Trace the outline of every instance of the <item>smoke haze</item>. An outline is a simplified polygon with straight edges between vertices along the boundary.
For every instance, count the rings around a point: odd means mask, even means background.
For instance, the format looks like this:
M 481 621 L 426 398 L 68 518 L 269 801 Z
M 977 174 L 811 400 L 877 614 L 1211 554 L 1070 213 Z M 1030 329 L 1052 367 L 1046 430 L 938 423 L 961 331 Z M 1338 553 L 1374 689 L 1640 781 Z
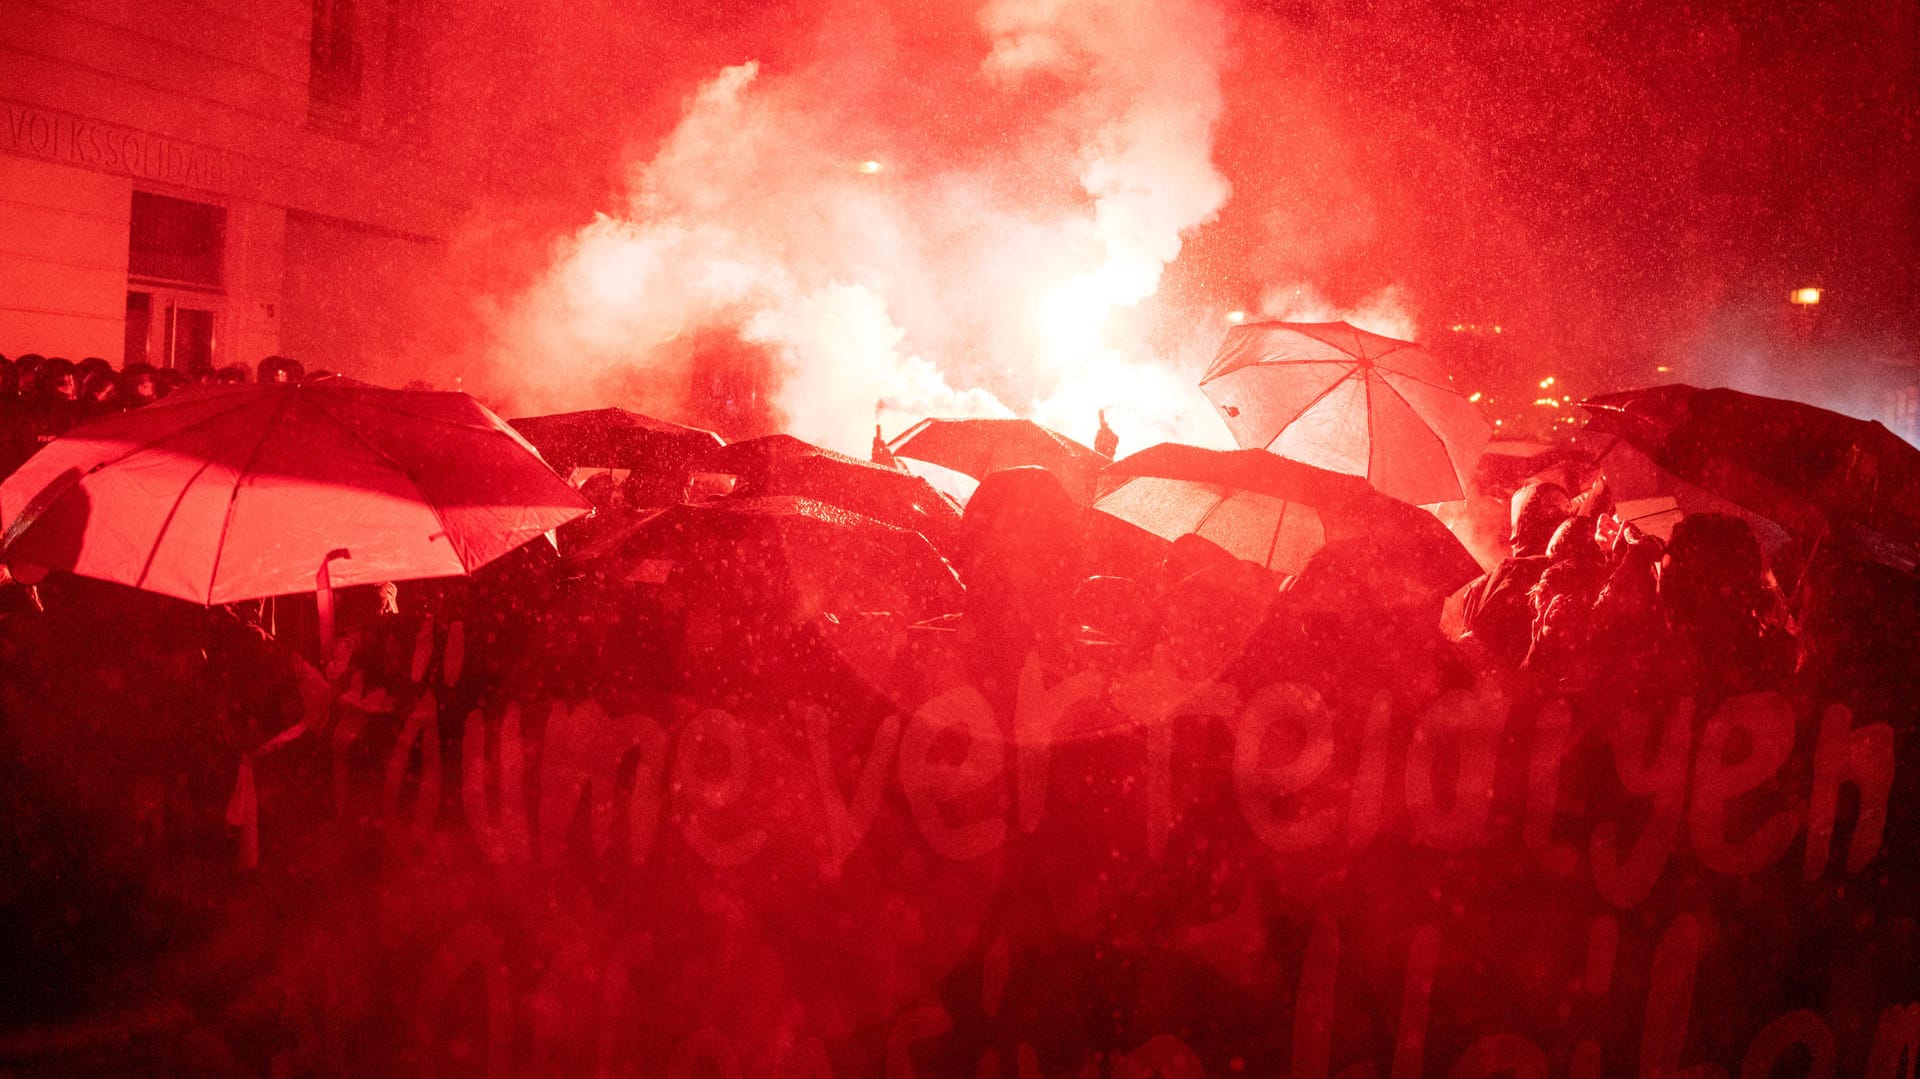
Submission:
M 1737 369 L 1726 326 L 1777 304 L 1788 282 L 1819 275 L 1875 333 L 1860 349 L 1910 350 L 1902 319 L 1912 221 L 1873 245 L 1870 212 L 1910 208 L 1913 168 L 1898 151 L 1913 136 L 1894 108 L 1912 63 L 1847 44 L 1901 18 L 1893 8 L 1786 15 L 1757 4 L 1724 3 L 1658 15 L 1636 3 L 1445 5 L 1424 0 L 1221 4 L 1195 0 L 1007 0 L 947 5 L 861 0 L 820 6 L 736 5 L 726 16 L 656 13 L 639 33 L 623 11 L 581 15 L 659 59 L 651 83 L 597 88 L 528 69 L 529 99 L 585 92 L 618 137 L 608 181 L 583 168 L 575 186 L 596 215 L 546 241 L 492 249 L 479 339 L 452 346 L 475 385 L 518 413 L 616 403 L 742 435 L 780 427 L 839 449 L 862 450 L 877 420 L 890 435 L 924 415 L 1023 414 L 1089 441 L 1102 408 L 1131 450 L 1166 437 L 1223 446 L 1227 435 L 1193 385 L 1236 309 L 1250 317 L 1345 318 L 1384 334 L 1423 339 L 1470 378 L 1528 384 L 1551 370 L 1581 393 L 1655 381 L 1653 366 L 1697 360 L 1701 377 Z M 1448 327 L 1503 324 L 1498 349 L 1449 350 Z M 1782 61 L 1793 47 L 1811 51 L 1824 73 Z M 501 235 L 484 207 L 469 233 Z M 1839 255 L 1854 242 L 1874 249 L 1852 264 Z

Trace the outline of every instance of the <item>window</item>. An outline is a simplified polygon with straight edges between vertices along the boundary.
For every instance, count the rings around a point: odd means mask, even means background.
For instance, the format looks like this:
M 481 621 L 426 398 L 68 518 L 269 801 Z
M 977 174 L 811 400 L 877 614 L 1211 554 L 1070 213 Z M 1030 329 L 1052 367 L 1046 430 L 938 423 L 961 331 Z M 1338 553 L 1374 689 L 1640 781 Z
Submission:
M 192 370 L 211 368 L 216 362 L 220 321 L 225 304 L 223 297 L 226 217 L 225 207 L 138 191 L 132 195 L 126 335 L 124 362 L 140 361 Z
M 127 316 L 123 364 L 140 362 L 192 371 L 209 370 L 216 366 L 221 350 L 219 338 L 225 303 L 220 296 L 137 284 L 127 293 Z
M 225 211 L 222 207 L 136 191 L 133 195 L 130 231 L 129 275 L 136 278 L 185 284 L 216 290 L 223 286 Z
M 350 130 L 358 126 L 362 83 L 362 55 L 358 36 L 354 0 L 313 0 L 310 44 L 309 120 L 318 126 Z

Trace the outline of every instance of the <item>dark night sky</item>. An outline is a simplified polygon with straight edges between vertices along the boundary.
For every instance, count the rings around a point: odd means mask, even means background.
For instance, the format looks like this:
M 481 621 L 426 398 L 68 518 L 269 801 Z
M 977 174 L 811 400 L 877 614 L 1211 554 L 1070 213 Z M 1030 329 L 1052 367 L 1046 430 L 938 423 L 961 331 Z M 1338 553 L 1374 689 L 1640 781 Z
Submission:
M 1316 88 L 1337 149 L 1300 148 L 1301 128 L 1264 110 L 1261 94 L 1238 97 L 1222 137 L 1221 158 L 1244 192 L 1264 167 L 1282 188 L 1300 153 L 1334 158 L 1371 226 L 1330 254 L 1330 286 L 1337 293 L 1402 280 L 1419 299 L 1429 322 L 1501 320 L 1570 361 L 1583 353 L 1620 360 L 1646 355 L 1740 317 L 1783 308 L 1787 288 L 1809 282 L 1828 288 L 1829 312 L 1863 340 L 1902 335 L 1911 347 L 1916 218 L 1915 9 L 1913 4 L 1644 3 L 1561 4 L 1386 2 L 1271 6 L 1262 17 L 1285 45 L 1248 47 L 1241 74 L 1264 79 L 1274 66 Z M 1216 234 L 1200 238 L 1187 254 L 1226 263 L 1250 247 L 1256 273 L 1287 267 L 1291 253 L 1230 206 Z

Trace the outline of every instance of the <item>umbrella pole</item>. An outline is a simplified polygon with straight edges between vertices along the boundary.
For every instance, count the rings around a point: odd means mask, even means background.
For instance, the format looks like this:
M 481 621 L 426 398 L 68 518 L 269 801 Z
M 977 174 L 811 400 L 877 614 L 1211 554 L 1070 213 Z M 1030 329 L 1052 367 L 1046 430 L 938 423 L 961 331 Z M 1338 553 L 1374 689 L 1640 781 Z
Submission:
M 1803 601 L 1806 585 L 1824 545 L 1829 527 L 1824 521 L 1801 565 L 1792 592 L 1786 599 L 1789 612 L 1796 621 L 1800 619 L 1800 608 Z
M 335 638 L 335 623 L 333 593 L 330 578 L 329 563 L 334 560 L 352 557 L 347 549 L 334 549 L 323 558 L 316 575 L 316 595 L 322 667 L 330 660 Z

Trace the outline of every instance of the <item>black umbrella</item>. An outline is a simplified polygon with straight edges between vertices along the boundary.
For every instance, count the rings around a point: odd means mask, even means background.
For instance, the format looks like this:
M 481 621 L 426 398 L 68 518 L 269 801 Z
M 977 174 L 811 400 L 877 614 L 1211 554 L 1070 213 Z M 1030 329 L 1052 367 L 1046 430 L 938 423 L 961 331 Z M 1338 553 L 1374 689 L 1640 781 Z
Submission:
M 1580 403 L 1589 413 L 1588 428 L 1620 437 L 1677 476 L 1745 507 L 1813 543 L 1829 532 L 1877 560 L 1910 571 L 1920 560 L 1920 451 L 1876 422 L 1860 420 L 1807 404 L 1724 389 L 1669 385 L 1596 397 Z
M 959 508 L 920 477 L 843 455 L 783 433 L 732 443 L 707 455 L 698 465 L 701 470 L 737 476 L 736 497 L 798 496 L 846 509 L 887 524 L 919 532 L 941 549 L 948 549 L 959 528 Z
M 508 422 L 556 469 L 563 472 L 580 466 L 660 471 L 679 469 L 722 445 L 722 439 L 712 432 L 671 423 L 619 408 L 600 409 L 512 419 Z
M 898 611 L 915 620 L 959 609 L 962 590 L 953 571 L 922 535 L 808 498 L 778 496 L 753 498 L 732 497 L 706 503 L 677 505 L 650 514 L 598 542 L 583 560 L 597 564 L 604 579 L 627 584 L 667 586 L 696 602 L 797 619 L 824 614 L 847 615 L 870 611 Z

